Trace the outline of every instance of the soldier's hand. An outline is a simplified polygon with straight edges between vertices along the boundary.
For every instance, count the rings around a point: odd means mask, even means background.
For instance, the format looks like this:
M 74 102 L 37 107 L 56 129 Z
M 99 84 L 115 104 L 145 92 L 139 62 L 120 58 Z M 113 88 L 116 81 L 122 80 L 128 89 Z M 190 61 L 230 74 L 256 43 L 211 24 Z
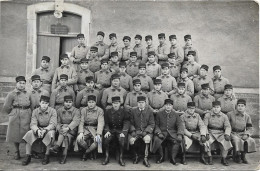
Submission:
M 48 130 L 43 129 L 41 132 L 42 136 L 43 137 L 47 131 Z
M 206 134 L 206 140 L 208 141 L 210 138 L 209 134 Z
M 247 134 L 243 134 L 242 139 L 244 140 L 248 139 L 249 136 Z
M 69 127 L 64 127 L 66 128 L 62 128 L 62 132 L 65 133 L 67 133 L 69 131 Z
M 108 131 L 104 136 L 105 138 L 109 138 L 107 137 L 111 136 L 111 133 Z
M 182 135 L 178 135 L 177 138 L 177 142 L 181 143 L 182 141 Z
M 158 133 L 158 137 L 161 139 L 164 139 L 164 135 L 161 133 L 159 135 Z
M 147 135 L 147 132 L 145 131 L 143 131 L 142 134 L 143 137 Z
M 80 141 L 84 139 L 84 134 L 82 133 L 80 133 L 77 138 L 77 141 Z
M 201 138 L 195 134 L 192 134 L 191 138 L 194 140 L 199 140 Z
M 98 133 L 95 137 L 95 143 L 96 141 L 99 145 L 101 139 L 99 134 Z
M 136 137 L 136 132 L 134 130 L 131 134 L 132 137 Z
M 201 135 L 201 142 L 204 143 L 206 142 L 206 136 L 205 135 Z
M 122 133 L 121 132 L 119 136 L 123 138 L 126 136 Z
M 225 133 L 224 137 L 226 141 L 230 141 L 230 136 L 226 134 Z
M 41 137 L 41 130 L 39 128 L 36 132 L 37 135 L 40 139 Z

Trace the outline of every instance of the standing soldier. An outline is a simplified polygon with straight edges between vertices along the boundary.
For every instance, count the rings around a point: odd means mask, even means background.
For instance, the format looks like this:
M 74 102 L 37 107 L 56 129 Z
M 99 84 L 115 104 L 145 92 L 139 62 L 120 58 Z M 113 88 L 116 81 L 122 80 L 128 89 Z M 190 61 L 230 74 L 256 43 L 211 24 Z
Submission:
M 89 70 L 94 73 L 100 70 L 101 63 L 100 58 L 99 56 L 98 58 L 98 49 L 97 47 L 93 47 L 93 45 L 90 49 L 89 64 Z
M 145 35 L 145 40 L 147 44 L 145 55 L 145 57 L 142 62 L 145 62 L 145 64 L 148 60 L 148 52 L 152 51 L 155 52 L 157 51 L 157 49 L 153 44 L 153 40 L 151 35 L 147 35 L 146 37 Z M 155 60 L 158 64 L 158 58 L 156 54 L 155 56 Z
M 194 57 L 196 52 L 194 51 L 189 51 L 187 55 L 188 59 L 188 61 L 186 61 L 186 62 L 183 66 L 183 67 L 188 69 L 188 77 L 192 80 L 198 76 L 200 71 L 200 64 L 198 64 L 195 60 L 194 62 Z
M 46 147 L 46 150 L 44 158 L 42 161 L 42 164 L 45 165 L 49 163 L 49 160 L 50 148 L 55 139 L 55 129 L 57 125 L 57 115 L 56 110 L 50 107 L 49 108 L 49 104 L 50 98 L 46 96 L 41 96 L 40 105 L 41 106 L 34 110 L 31 118 L 30 129 L 24 136 L 23 139 L 26 143 L 26 157 L 24 161 L 23 160 L 22 165 L 27 165 L 30 163 L 31 159 L 31 151 L 33 143 L 38 139 L 41 139 L 43 143 Z
M 128 92 L 132 91 L 133 89 L 132 77 L 126 73 L 126 62 L 122 61 L 119 63 L 119 67 L 120 73 L 119 72 L 120 78 L 120 85 Z
M 128 36 L 124 36 L 123 39 L 124 45 L 125 45 L 122 49 L 122 56 L 121 61 L 128 62 L 130 58 L 130 52 L 134 51 L 133 50 L 130 45 L 131 45 L 131 38 Z
M 89 70 L 89 63 L 88 65 L 89 60 L 86 58 L 82 58 L 80 62 L 80 66 L 78 67 L 77 74 L 78 78 L 77 80 L 77 84 L 74 85 L 74 89 L 77 93 L 78 92 L 85 88 L 86 84 L 85 78 L 89 76 L 93 76 L 94 78 L 94 74 L 93 72 Z
M 60 145 L 61 146 L 63 147 L 63 151 L 62 156 L 60 160 L 60 164 L 65 164 L 66 162 L 68 147 L 69 149 L 70 145 L 76 136 L 77 134 L 77 128 L 79 124 L 80 120 L 80 110 L 72 106 L 73 102 L 73 97 L 71 96 L 64 96 L 64 106 L 57 111 L 57 123 L 58 139 L 54 147 L 50 148 L 51 153 L 52 152 L 57 153 L 59 152 Z
M 59 85 L 52 93 L 50 99 L 50 107 L 55 108 L 57 110 L 61 107 L 63 106 L 64 100 L 64 96 L 69 95 L 71 95 L 73 98 L 73 102 L 75 102 L 75 94 L 72 88 L 67 85 L 68 77 L 67 75 L 63 74 L 59 76 L 61 77 L 60 78 Z
M 192 45 L 192 40 L 191 35 L 186 35 L 184 36 L 185 46 L 183 47 L 184 53 L 184 61 L 183 65 L 188 59 L 188 52 L 190 51 L 194 51 L 195 53 L 194 60 L 198 63 L 199 61 L 197 48 L 196 50 Z
M 132 78 L 136 76 L 138 73 L 139 63 L 137 61 L 137 52 L 130 52 L 130 59 L 128 65 L 127 63 L 126 71 Z
M 185 87 L 187 95 L 188 95 L 193 98 L 194 94 L 194 84 L 192 80 L 188 77 L 188 69 L 186 68 L 182 68 L 181 71 L 180 76 L 177 80 L 177 83 L 185 83 Z
M 156 162 L 158 164 L 163 162 L 164 161 L 164 157 L 162 143 L 165 141 L 169 141 L 172 148 L 171 149 L 171 155 L 170 162 L 174 165 L 176 165 L 176 161 L 175 159 L 180 147 L 180 146 L 184 132 L 184 125 L 179 116 L 179 115 L 174 112 L 173 107 L 173 101 L 169 99 L 166 99 L 164 103 L 165 108 L 164 110 L 159 112 L 156 117 L 156 124 L 154 134 L 155 134 L 153 146 L 152 151 L 154 154 L 157 150 L 158 151 L 160 155 Z
M 183 63 L 184 59 L 184 54 L 183 49 L 179 46 L 177 42 L 177 38 L 176 35 L 170 35 L 169 38 L 170 44 L 171 42 L 170 53 L 174 53 L 176 56 L 176 65 L 181 65 Z
M 229 112 L 234 111 L 235 109 L 235 108 L 237 101 L 236 97 L 233 94 L 233 86 L 230 84 L 226 84 L 224 87 L 224 95 L 218 99 L 216 100 L 220 101 L 221 105 L 221 112 L 222 112 L 226 114 Z
M 143 62 L 145 62 L 145 49 L 142 44 L 142 36 L 138 34 L 135 36 L 135 46 L 133 48 L 134 52 L 138 53 L 137 54 L 137 59 L 138 63 Z
M 117 73 L 119 72 L 119 59 L 118 52 L 111 52 L 111 57 L 109 63 L 109 67 L 112 72 Z
M 144 159 L 143 163 L 146 167 L 150 167 L 149 160 L 148 162 L 149 146 L 150 144 L 153 136 L 153 132 L 155 125 L 155 123 L 152 109 L 148 108 L 150 107 L 146 105 L 146 97 L 142 96 L 138 96 L 137 99 L 138 103 L 138 107 L 131 110 L 130 121 L 130 129 L 131 135 L 129 135 L 129 144 L 133 146 L 135 157 L 133 164 L 138 164 L 138 163 L 140 159 L 139 155 L 140 147 L 144 142 L 145 144 Z
M 89 46 L 88 48 L 85 44 L 85 39 L 84 34 L 78 34 L 77 37 L 78 45 L 73 48 L 71 53 L 70 58 L 71 62 L 72 62 L 75 69 L 76 70 L 78 70 L 80 62 L 82 58 L 86 58 L 87 56 L 88 50 L 89 52 Z
M 161 65 L 158 64 L 155 60 L 155 53 L 154 51 L 150 51 L 149 53 L 148 51 L 148 62 L 146 64 L 146 69 L 147 75 L 151 77 L 153 80 L 157 77 L 161 75 Z
M 165 62 L 169 62 L 168 61 L 169 48 L 165 42 L 166 38 L 165 40 L 165 35 L 164 33 L 160 33 L 159 35 L 158 33 L 159 45 L 157 49 L 158 63 L 161 64 Z
M 42 85 L 43 89 L 47 90 L 50 94 L 51 92 L 51 86 L 53 78 L 54 73 L 52 69 L 50 67 L 50 57 L 46 56 L 43 56 L 41 62 L 41 66 L 32 73 L 32 75 L 39 75 L 42 81 Z
M 228 166 L 229 165 L 226 159 L 228 152 L 232 147 L 230 140 L 231 126 L 227 116 L 221 112 L 221 108 L 220 103 L 219 101 L 214 101 L 213 103 L 212 101 L 213 110 L 206 114 L 204 118 L 204 122 L 208 130 L 207 139 L 209 141 L 210 145 L 216 141 L 219 145 L 222 157 L 221 162 L 224 166 Z
M 84 152 L 83 153 L 82 160 L 85 161 L 87 160 L 87 155 L 97 148 L 99 153 L 102 153 L 102 143 L 101 139 L 104 126 L 104 113 L 102 109 L 100 107 L 96 106 L 96 96 L 90 95 L 88 97 L 88 106 L 82 109 L 81 112 L 81 118 L 80 123 L 78 129 L 78 135 L 74 149 L 76 151 L 78 151 L 78 145 L 83 148 Z
M 224 93 L 224 86 L 227 84 L 229 84 L 229 80 L 227 78 L 223 77 L 221 71 L 221 67 L 218 65 L 217 65 L 213 67 L 213 71 L 214 77 L 212 78 L 214 87 L 214 91 L 215 91 L 214 97 L 217 99 L 221 97 Z
M 23 136 L 24 136 L 29 129 L 30 128 L 31 112 L 32 112 L 30 107 L 31 103 L 31 93 L 25 89 L 25 87 L 26 81 L 24 76 L 20 76 L 16 77 L 16 87 L 12 92 L 8 93 L 8 94 L 5 100 L 2 111 L 4 115 L 5 116 L 9 115 L 9 121 L 7 130 L 6 141 L 10 143 L 14 143 L 15 149 L 15 160 L 19 160 L 20 159 L 20 155 L 19 146 L 22 141 Z
M 238 163 L 242 163 L 248 164 L 248 162 L 246 158 L 246 153 L 256 152 L 256 146 L 255 141 L 251 136 L 253 132 L 253 128 L 251 119 L 250 115 L 245 112 L 246 106 L 246 101 L 243 99 L 239 99 L 237 102 L 236 110 L 234 111 L 229 112 L 227 115 L 229 119 L 232 129 L 231 136 L 231 140 L 232 144 L 234 147 L 235 158 L 233 159 Z
M 123 160 L 124 145 L 127 139 L 128 132 L 130 124 L 129 116 L 128 112 L 125 111 L 123 107 L 119 107 L 121 106 L 120 97 L 118 96 L 114 96 L 116 97 L 112 97 L 112 108 L 106 111 L 104 116 L 105 120 L 104 134 L 104 141 L 106 158 L 102 164 L 105 165 L 109 163 L 109 149 L 110 143 L 113 139 L 117 139 L 119 143 L 119 149 L 120 153 L 119 158 L 119 163 L 121 166 L 125 166 L 125 162 Z
M 59 86 L 60 82 L 59 82 L 61 78 L 59 77 L 63 74 L 66 74 L 68 77 L 67 85 L 68 85 L 73 88 L 73 85 L 77 83 L 77 74 L 75 69 L 69 65 L 69 59 L 67 54 L 63 54 L 60 56 L 61 64 L 62 62 L 61 66 L 56 69 L 54 75 L 52 83 L 52 91 Z
M 170 74 L 172 76 L 177 80 L 178 77 L 180 76 L 181 64 L 180 65 L 176 59 L 176 55 L 175 53 L 171 53 L 169 54 L 168 55 L 168 60 L 169 64 Z
M 181 118 L 184 123 L 185 127 L 184 131 L 184 135 L 186 150 L 188 150 L 194 142 L 197 143 L 199 143 L 200 147 L 200 161 L 205 164 L 211 164 L 212 166 L 212 156 L 207 144 L 206 143 L 206 135 L 207 129 L 199 114 L 197 113 L 195 113 L 195 103 L 193 102 L 188 102 L 188 105 L 187 103 L 188 108 L 185 113 L 181 116 Z M 209 157 L 209 163 L 205 159 L 205 153 L 207 153 Z
M 100 31 L 98 31 L 97 34 L 97 42 L 93 45 L 91 45 L 98 48 L 97 55 L 99 57 L 100 57 L 104 56 L 105 52 L 108 47 L 108 45 L 103 42 L 105 34 L 104 32 Z
M 111 33 L 109 36 L 109 38 L 111 42 L 111 43 L 106 50 L 104 55 L 100 58 L 103 59 L 109 59 L 111 57 L 111 53 L 114 52 L 118 52 L 118 57 L 120 61 L 122 57 L 122 48 L 120 47 L 119 46 L 117 42 L 117 37 L 115 33 Z
M 101 70 L 100 70 L 96 72 L 95 73 L 94 79 L 95 79 L 96 86 L 102 93 L 101 89 L 102 91 L 105 87 L 106 88 L 110 87 L 111 83 L 110 82 L 111 75 L 113 74 L 111 70 L 108 67 L 108 60 L 104 59 L 102 60 L 101 61 Z

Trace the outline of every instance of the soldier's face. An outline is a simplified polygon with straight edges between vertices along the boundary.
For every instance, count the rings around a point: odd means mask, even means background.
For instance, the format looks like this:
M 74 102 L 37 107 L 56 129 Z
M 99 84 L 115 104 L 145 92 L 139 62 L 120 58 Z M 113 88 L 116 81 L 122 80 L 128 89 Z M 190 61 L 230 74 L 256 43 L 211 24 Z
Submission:
M 152 63 L 155 61 L 155 56 L 154 55 L 150 55 L 148 58 L 149 62 Z
M 152 41 L 153 40 L 149 39 L 146 41 L 147 45 L 152 45 Z
M 70 108 L 72 107 L 73 101 L 69 101 L 68 99 L 68 101 L 64 101 L 64 104 L 65 108 L 69 109 Z
M 221 76 L 221 70 L 215 70 L 214 72 L 214 76 L 218 78 Z
M 136 56 L 130 56 L 130 61 L 132 62 L 136 62 L 137 58 Z
M 185 87 L 181 87 L 183 86 L 179 87 L 178 88 L 178 93 L 180 94 L 184 94 L 185 90 Z
M 173 105 L 171 104 L 167 104 L 169 103 L 165 104 L 165 108 L 167 111 L 171 111 L 173 109 Z
M 108 64 L 106 63 L 102 63 L 101 66 L 102 69 L 107 69 L 108 68 Z
M 171 63 L 175 63 L 176 61 L 176 59 L 174 58 L 168 58 L 168 61 Z
M 134 90 L 138 92 L 141 91 L 141 84 L 135 84 L 134 86 Z
M 162 84 L 154 84 L 154 88 L 156 91 L 160 91 L 161 89 Z
M 42 60 L 41 63 L 41 67 L 44 68 L 48 68 L 49 66 L 49 62 L 45 61 L 47 60 Z
M 231 96 L 233 92 L 233 90 L 231 89 L 226 89 L 225 91 L 224 89 L 224 94 L 227 96 Z
M 62 65 L 68 65 L 69 61 L 69 59 L 67 58 L 63 58 L 61 61 Z
M 89 100 L 88 102 L 88 106 L 91 110 L 92 109 L 96 107 L 96 102 L 92 100 Z
M 218 106 L 214 106 L 213 108 L 213 112 L 217 114 L 221 111 L 221 107 L 217 105 Z
M 189 74 L 185 71 L 183 72 L 181 72 L 181 76 L 182 78 L 186 78 L 188 75 Z
M 32 87 L 35 89 L 37 89 L 41 87 L 42 83 L 40 80 L 36 80 L 32 81 Z
M 100 35 L 97 35 L 97 41 L 101 42 L 102 40 L 103 42 L 104 37 Z
M 194 62 L 194 58 L 193 55 L 188 55 L 188 61 L 192 62 L 193 60 Z
M 245 111 L 246 107 L 246 105 L 242 104 L 238 104 L 237 106 L 237 110 L 242 113 Z
M 62 86 L 66 86 L 67 84 L 67 80 L 65 79 L 60 79 L 59 83 L 61 87 Z
M 83 69 L 87 69 L 88 67 L 88 63 L 84 62 L 80 64 L 80 67 Z
M 167 67 L 165 67 L 162 69 L 162 73 L 166 75 L 169 73 L 169 68 Z
M 16 83 L 16 85 L 17 89 L 22 90 L 26 89 L 25 88 L 26 82 L 24 81 L 20 81 Z
M 41 110 L 43 110 L 43 111 L 47 109 L 49 105 L 49 103 L 44 101 L 40 101 L 40 105 L 39 103 Z
M 111 44 L 115 44 L 117 42 L 117 38 L 116 37 L 112 37 L 110 40 Z
M 79 44 L 84 44 L 85 40 L 85 38 L 78 38 L 77 40 Z
M 137 38 L 135 38 L 135 44 L 140 44 L 141 42 L 141 40 Z
M 125 72 L 126 71 L 126 67 L 124 66 L 120 66 L 119 70 L 121 71 L 119 72 Z
M 114 109 L 114 110 L 118 110 L 120 107 L 121 103 L 117 101 L 118 102 L 113 102 L 112 105 Z
M 146 102 L 144 101 L 140 101 L 138 102 L 138 106 L 140 109 L 144 109 L 146 105 Z
M 195 111 L 195 107 L 189 107 L 187 110 L 187 111 L 189 114 L 193 114 Z
M 125 46 L 130 46 L 130 41 L 127 39 L 126 39 L 123 41 Z
M 111 56 L 111 61 L 114 62 L 118 62 L 118 56 L 113 56 L 112 58 Z
M 170 41 L 171 45 L 176 45 L 177 44 L 177 40 L 175 39 L 171 39 Z
M 97 52 L 95 51 L 91 51 L 90 55 L 92 56 L 90 57 L 96 57 L 97 56 Z
M 190 39 L 186 39 L 185 42 L 186 45 L 191 45 L 192 44 L 192 40 Z
M 112 85 L 116 87 L 119 87 L 120 83 L 120 79 L 113 79 L 112 81 Z
M 89 88 L 93 88 L 94 86 L 94 81 L 89 81 L 91 82 L 86 82 L 86 87 Z
M 200 71 L 200 75 L 202 76 L 206 76 L 207 75 L 207 71 L 205 69 L 201 68 Z
M 164 37 L 160 37 L 162 38 L 159 38 L 159 43 L 161 44 L 165 42 L 165 38 Z
M 205 89 L 201 89 L 201 93 L 204 95 L 208 95 L 209 93 L 209 88 Z
M 146 69 L 144 68 L 139 68 L 139 74 L 145 74 L 146 73 Z

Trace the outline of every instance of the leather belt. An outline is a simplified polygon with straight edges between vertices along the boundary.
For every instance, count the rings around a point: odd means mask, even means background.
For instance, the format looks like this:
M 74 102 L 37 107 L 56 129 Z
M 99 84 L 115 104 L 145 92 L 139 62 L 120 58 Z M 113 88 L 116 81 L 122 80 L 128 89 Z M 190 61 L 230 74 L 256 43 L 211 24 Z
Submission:
M 17 105 L 13 106 L 13 108 L 24 109 L 22 110 L 28 109 L 31 107 L 29 106 L 15 106 Z
M 243 132 L 244 132 L 244 130 L 232 129 L 232 132 L 240 132 L 238 133 Z
M 84 126 L 97 126 L 97 124 L 91 123 L 87 123 L 89 124 L 84 123 Z
M 214 130 L 225 130 L 222 128 L 217 128 L 209 127 L 209 129 Z

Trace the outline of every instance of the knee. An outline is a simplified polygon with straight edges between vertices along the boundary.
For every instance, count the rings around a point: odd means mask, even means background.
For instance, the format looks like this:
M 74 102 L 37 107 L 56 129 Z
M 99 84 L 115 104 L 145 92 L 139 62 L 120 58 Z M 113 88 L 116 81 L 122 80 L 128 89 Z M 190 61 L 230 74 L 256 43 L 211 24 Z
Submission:
M 148 135 L 147 134 L 144 138 L 143 136 L 143 141 L 146 143 L 150 143 L 151 139 L 152 138 Z
M 131 145 L 135 145 L 134 144 L 136 140 L 136 138 L 132 137 L 129 139 L 129 144 Z

